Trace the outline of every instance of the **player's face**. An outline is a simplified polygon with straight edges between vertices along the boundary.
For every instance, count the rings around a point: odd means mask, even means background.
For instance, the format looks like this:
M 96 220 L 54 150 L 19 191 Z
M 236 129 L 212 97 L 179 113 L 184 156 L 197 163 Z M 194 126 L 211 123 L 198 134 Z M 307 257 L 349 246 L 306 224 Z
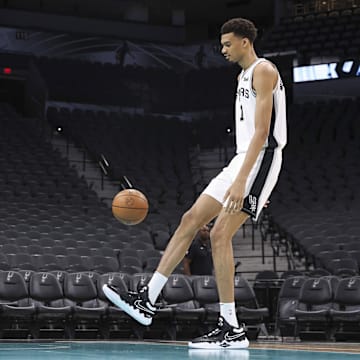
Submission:
M 237 36 L 233 33 L 227 33 L 221 35 L 221 41 L 222 49 L 221 51 L 222 53 L 228 61 L 232 62 L 237 63 L 241 60 L 245 52 L 246 39 L 239 36 Z

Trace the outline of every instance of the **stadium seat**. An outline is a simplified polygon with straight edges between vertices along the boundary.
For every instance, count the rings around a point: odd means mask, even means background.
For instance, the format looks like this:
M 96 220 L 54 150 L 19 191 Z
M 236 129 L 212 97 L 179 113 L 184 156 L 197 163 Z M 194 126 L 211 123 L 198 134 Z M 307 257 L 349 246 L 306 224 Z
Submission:
M 11 267 L 6 256 L 4 254 L 0 253 L 0 270 L 10 270 Z
M 119 258 L 120 270 L 124 272 L 125 272 L 124 269 L 126 268 L 133 267 L 141 269 L 140 273 L 141 271 L 142 273 L 143 266 L 142 262 L 140 258 L 141 257 L 125 256 L 121 256 L 121 254 L 120 254 Z
M 170 276 L 162 291 L 163 300 L 166 306 L 171 308 L 173 312 L 173 322 L 168 325 L 172 326 L 170 336 L 173 340 L 180 337 L 188 337 L 190 332 L 192 338 L 200 335 L 202 326 L 202 321 L 205 316 L 206 312 L 205 308 L 201 307 L 196 299 L 192 288 L 191 279 L 185 275 L 176 274 Z
M 8 331 L 14 333 L 21 331 L 26 338 L 30 334 L 34 335 L 33 330 L 33 323 L 36 312 L 35 306 L 29 295 L 26 283 L 23 277 L 19 272 L 11 271 L 0 271 L 0 307 L 1 311 L 0 316 L 0 337 L 3 338 Z
M 97 272 L 101 273 L 114 272 L 119 271 L 119 264 L 116 257 L 106 257 L 102 255 L 92 255 L 90 258 L 92 263 L 91 270 Z
M 63 269 L 64 269 L 69 272 L 77 272 L 86 271 L 90 270 L 89 257 L 71 254 L 65 257 L 64 260 L 65 263 Z
M 280 277 L 282 280 L 286 280 L 288 278 L 295 277 L 299 277 L 304 276 L 303 272 L 298 270 L 287 270 L 282 273 Z
M 40 332 L 45 331 L 53 333 L 55 328 L 64 333 L 65 338 L 70 338 L 71 334 L 69 320 L 72 313 L 72 308 L 70 305 L 66 305 L 65 303 L 62 285 L 58 279 L 54 274 L 47 272 L 39 272 L 32 274 L 30 283 L 29 292 L 30 297 L 34 300 L 37 312 L 34 329 L 36 333 L 36 338 L 40 338 Z
M 166 247 L 170 239 L 170 236 L 168 231 L 158 230 L 154 236 L 154 243 L 155 249 L 162 251 L 165 250 Z
M 310 278 L 305 280 L 300 291 L 299 301 L 295 310 L 295 314 L 298 336 L 303 340 L 320 338 L 327 341 L 330 337 L 330 332 L 329 313 L 332 306 L 333 297 L 332 294 L 331 282 L 326 278 Z
M 266 337 L 268 334 L 265 324 L 266 319 L 269 317 L 269 309 L 266 307 L 260 307 L 254 289 L 250 285 L 248 281 L 242 276 L 236 275 L 234 278 L 235 302 L 236 304 L 237 313 L 239 320 L 245 322 L 248 330 L 248 335 L 249 339 L 257 339 L 261 330 Z
M 106 337 L 106 332 L 104 332 L 105 325 L 103 323 L 103 318 L 105 317 L 107 304 L 98 298 L 96 286 L 90 277 L 84 273 L 71 273 L 66 276 L 64 282 L 64 296 L 66 299 L 66 304 L 70 305 L 73 309 L 73 314 L 71 320 L 72 338 L 83 332 L 87 334 L 92 331 L 97 336 Z
M 155 272 L 158 266 L 160 261 L 160 257 L 156 256 L 158 257 L 148 257 L 145 261 L 143 269 L 144 272 L 148 272 L 153 273 Z
M 330 272 L 328 270 L 321 268 L 315 268 L 307 273 L 307 276 L 311 278 L 320 277 L 324 277 L 330 275 Z
M 51 254 L 42 254 L 34 257 L 34 262 L 36 270 L 41 271 L 62 270 L 64 269 L 59 261 L 59 258 L 55 256 L 57 255 Z
M 258 302 L 260 307 L 268 307 L 269 312 L 268 316 L 270 322 L 274 322 L 275 315 L 280 287 L 281 286 L 277 272 L 270 270 L 265 270 L 257 273 L 255 277 L 255 281 L 253 287 Z
M 109 338 L 113 335 L 124 337 L 130 337 L 134 335 L 132 330 L 133 324 L 133 320 L 122 310 L 110 302 L 109 301 L 104 294 L 102 288 L 104 284 L 112 285 L 116 287 L 121 291 L 128 292 L 128 285 L 129 279 L 123 273 L 113 272 L 109 272 L 100 276 L 97 284 L 97 290 L 99 299 L 107 303 L 106 320 L 105 319 L 106 327 L 104 325 L 105 337 Z
M 32 270 L 36 270 L 37 268 L 35 261 L 36 257 L 28 254 L 19 252 L 15 254 L 11 255 L 10 261 L 12 270 L 13 269 L 19 270 L 21 269 Z
M 281 337 L 293 336 L 294 338 L 296 335 L 296 324 L 295 311 L 298 306 L 298 302 L 300 297 L 300 293 L 302 286 L 305 281 L 305 276 L 297 276 L 285 279 L 285 280 L 281 287 L 279 295 L 278 302 L 276 317 L 276 322 L 275 327 L 279 332 Z
M 338 284 L 335 294 L 333 307 L 330 310 L 330 315 L 332 323 L 334 327 L 334 336 L 337 341 L 345 341 L 350 340 L 357 341 L 359 340 L 360 326 L 360 279 L 356 277 L 348 277 L 350 278 L 341 279 Z
M 212 275 L 203 275 L 201 276 L 197 276 L 192 279 L 192 285 L 195 297 L 194 298 L 205 310 L 205 316 L 203 322 L 206 330 L 214 327 L 217 323 L 220 312 L 219 301 L 219 297 L 215 277 Z
M 129 290 L 134 291 L 138 291 L 143 287 L 147 285 L 150 280 L 152 276 L 152 273 L 147 273 L 140 272 L 132 274 L 129 285 Z
M 350 257 L 350 253 L 348 258 L 338 259 L 334 259 L 329 263 L 328 267 L 331 272 L 335 275 L 336 275 L 344 277 L 354 276 L 358 275 L 359 271 L 359 266 L 356 260 Z

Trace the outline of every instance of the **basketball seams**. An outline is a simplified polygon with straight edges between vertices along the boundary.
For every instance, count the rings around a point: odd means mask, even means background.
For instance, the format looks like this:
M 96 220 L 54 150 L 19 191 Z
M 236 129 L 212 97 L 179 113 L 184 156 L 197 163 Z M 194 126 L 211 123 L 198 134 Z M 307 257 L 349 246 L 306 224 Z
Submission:
M 149 208 L 147 207 L 128 207 L 124 206 L 112 205 L 112 207 L 123 209 L 136 210 L 146 210 Z
M 146 206 L 148 207 L 149 205 L 147 199 L 136 195 L 130 194 L 132 195 L 126 194 L 127 195 L 120 194 L 120 196 L 115 196 L 114 200 L 117 199 L 119 199 L 125 197 L 129 197 L 129 196 L 139 199 L 143 200 Z M 114 205 L 114 206 L 118 207 L 119 206 Z
M 115 218 L 122 223 L 129 225 L 135 225 L 141 222 L 146 218 L 149 208 L 149 203 L 145 195 L 138 190 L 134 189 L 127 189 L 121 191 L 114 196 L 112 204 L 112 211 Z

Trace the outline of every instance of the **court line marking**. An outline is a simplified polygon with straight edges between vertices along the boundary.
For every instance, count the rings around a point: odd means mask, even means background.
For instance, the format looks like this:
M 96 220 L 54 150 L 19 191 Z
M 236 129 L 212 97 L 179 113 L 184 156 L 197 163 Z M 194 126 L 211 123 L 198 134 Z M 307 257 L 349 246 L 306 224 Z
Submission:
M 2 351 L 14 351 L 33 350 L 41 350 L 45 351 L 61 349 L 69 349 L 72 347 L 68 346 L 59 346 L 53 345 L 55 346 L 40 347 L 42 346 L 36 347 L 21 347 L 5 348 L 0 346 L 0 355 Z
M 55 350 L 70 349 L 72 344 L 79 344 L 83 343 L 90 344 L 117 344 L 140 345 L 162 345 L 187 347 L 187 342 L 181 341 L 168 341 L 164 340 L 160 341 L 107 341 L 103 340 L 97 341 L 86 341 L 76 340 L 72 341 L 66 340 L 57 340 L 51 344 L 47 343 L 23 347 L 14 348 L 9 346 L 9 343 L 3 343 L 0 342 L 0 351 L 6 351 L 37 350 L 48 351 Z M 359 344 L 348 344 L 344 346 L 344 344 L 335 344 L 331 345 L 315 343 L 314 344 L 308 343 L 301 344 L 283 343 L 272 343 L 274 344 L 256 343 L 252 342 L 250 345 L 249 350 L 277 350 L 294 351 L 328 353 L 360 354 Z M 4 345 L 7 344 L 7 347 L 2 347 L 1 345 Z M 22 344 L 24 343 L 18 342 L 15 344 Z M 355 350 L 352 346 L 356 346 Z
M 317 345 L 317 347 L 312 348 L 307 345 L 292 345 L 288 344 L 283 347 L 277 346 L 277 344 L 275 344 L 268 346 L 262 347 L 264 346 L 253 346 L 254 344 L 249 347 L 249 349 L 264 350 L 271 350 L 294 351 L 312 352 L 327 353 L 335 353 L 356 354 L 360 354 L 360 350 L 358 349 L 352 349 L 341 347 L 325 347 L 327 346 L 322 347 Z M 308 346 L 305 348 L 303 347 Z

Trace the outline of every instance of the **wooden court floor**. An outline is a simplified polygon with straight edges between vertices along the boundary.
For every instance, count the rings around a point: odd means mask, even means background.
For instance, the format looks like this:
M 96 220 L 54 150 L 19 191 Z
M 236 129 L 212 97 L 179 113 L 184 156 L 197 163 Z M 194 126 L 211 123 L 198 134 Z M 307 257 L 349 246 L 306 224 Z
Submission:
M 83 341 L 28 342 L 8 341 L 0 343 L 0 360 L 11 360 L 43 359 L 60 360 L 83 360 L 87 359 L 106 360 L 181 360 L 185 359 L 210 360 L 229 360 L 233 359 L 240 360 L 351 360 L 360 359 L 360 344 L 354 343 L 319 343 L 261 342 L 252 343 L 249 349 L 243 350 L 190 350 L 185 342 L 155 342 Z

